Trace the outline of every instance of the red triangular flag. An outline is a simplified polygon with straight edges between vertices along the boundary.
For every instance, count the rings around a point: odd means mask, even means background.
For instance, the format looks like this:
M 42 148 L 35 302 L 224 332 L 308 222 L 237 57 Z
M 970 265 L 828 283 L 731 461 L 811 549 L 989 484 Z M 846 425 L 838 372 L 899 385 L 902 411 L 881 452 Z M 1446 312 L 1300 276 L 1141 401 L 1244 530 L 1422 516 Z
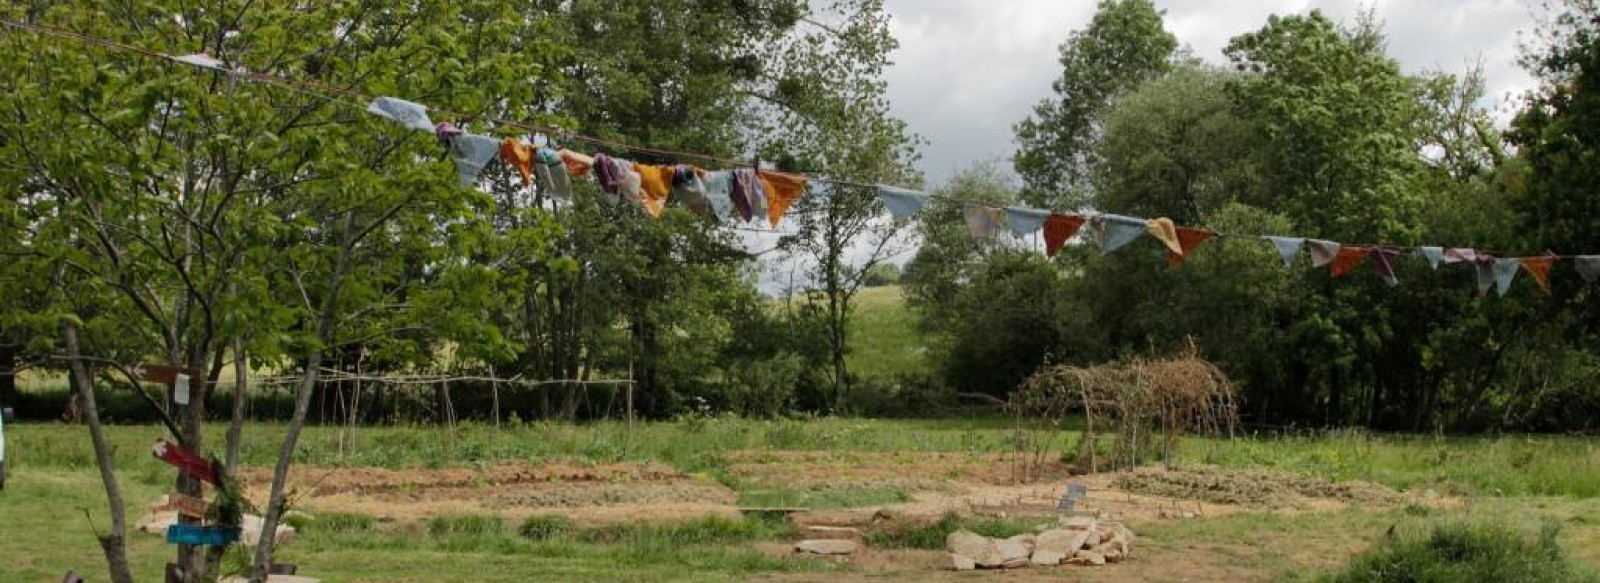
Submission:
M 1047 256 L 1054 257 L 1065 243 L 1069 239 L 1085 224 L 1085 217 L 1078 215 L 1065 215 L 1051 214 L 1046 220 L 1043 227 Z
M 1546 295 L 1550 294 L 1550 289 L 1548 281 L 1548 273 L 1555 263 L 1557 258 L 1553 256 L 1543 256 L 1541 257 L 1527 257 L 1519 259 L 1522 268 L 1531 274 Z
M 1167 255 L 1169 268 L 1174 268 L 1180 266 L 1191 252 L 1201 244 L 1217 235 L 1215 231 L 1183 227 L 1176 228 L 1178 242 L 1183 253 L 1179 254 L 1169 250 Z
M 1330 268 L 1333 278 L 1342 277 L 1368 257 L 1369 251 L 1366 247 L 1345 245 L 1340 247 L 1337 253 L 1332 259 Z

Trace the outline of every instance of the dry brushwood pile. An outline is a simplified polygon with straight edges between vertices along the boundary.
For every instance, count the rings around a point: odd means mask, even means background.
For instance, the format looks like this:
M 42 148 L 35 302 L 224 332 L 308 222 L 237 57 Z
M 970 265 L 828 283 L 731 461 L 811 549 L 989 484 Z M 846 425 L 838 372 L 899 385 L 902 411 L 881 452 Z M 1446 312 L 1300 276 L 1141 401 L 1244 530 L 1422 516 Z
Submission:
M 1049 440 L 1028 433 L 1058 433 L 1069 414 L 1082 412 L 1085 424 L 1076 459 L 1087 463 L 1089 472 L 1101 471 L 1096 445 L 1102 432 L 1115 433 L 1108 467 L 1132 467 L 1138 464 L 1140 452 L 1155 447 L 1159 432 L 1161 458 L 1171 465 L 1179 437 L 1185 433 L 1230 434 L 1238 422 L 1235 393 L 1225 374 L 1217 366 L 1199 357 L 1192 341 L 1183 353 L 1170 359 L 1134 359 L 1126 362 L 1087 367 L 1047 366 L 1030 377 L 1011 397 L 1007 409 L 1016 416 L 1018 432 L 1017 447 L 1024 466 L 1042 467 Z M 1026 481 L 1035 470 L 1025 468 L 1021 477 Z

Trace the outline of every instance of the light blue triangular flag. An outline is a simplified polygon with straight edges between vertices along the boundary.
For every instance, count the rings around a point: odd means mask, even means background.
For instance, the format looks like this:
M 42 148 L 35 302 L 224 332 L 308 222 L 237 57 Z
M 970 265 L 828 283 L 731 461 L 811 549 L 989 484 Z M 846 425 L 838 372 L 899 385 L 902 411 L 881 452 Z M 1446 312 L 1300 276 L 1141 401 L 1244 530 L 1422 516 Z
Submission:
M 1283 261 L 1286 268 L 1292 266 L 1295 257 L 1303 245 L 1306 239 L 1275 236 L 1265 236 L 1264 239 L 1268 240 L 1274 244 Z
M 1481 258 L 1476 259 L 1473 263 L 1476 269 L 1476 280 L 1479 293 L 1479 297 L 1484 297 L 1495 283 L 1495 275 L 1494 271 L 1495 263 L 1494 259 L 1486 256 Z
M 704 179 L 705 193 L 707 198 L 710 202 L 714 212 L 719 219 L 732 216 L 733 208 L 731 196 L 732 188 L 731 173 L 727 171 L 714 171 L 707 173 Z
M 492 137 L 465 133 L 450 137 L 450 153 L 455 163 L 463 186 L 471 186 L 488 162 L 496 157 L 501 141 Z
M 1335 259 L 1341 248 L 1341 243 L 1326 240 L 1308 239 L 1306 243 L 1310 252 L 1314 267 L 1321 267 L 1329 264 Z
M 1433 269 L 1437 269 L 1439 265 L 1444 259 L 1444 250 L 1442 247 L 1430 246 L 1423 246 L 1418 248 L 1418 254 L 1426 259 Z
M 1023 207 L 1006 207 L 1007 221 L 1013 233 L 1020 237 L 1040 230 L 1050 215 L 1050 211 Z
M 1503 296 L 1508 292 L 1521 266 L 1520 260 L 1516 258 L 1501 258 L 1494 260 L 1493 271 L 1496 287 L 1498 295 Z
M 366 109 L 369 113 L 390 119 L 408 128 L 423 131 L 434 131 L 434 125 L 427 114 L 425 106 L 415 103 L 391 97 L 376 97 Z
M 1580 274 L 1587 283 L 1594 283 L 1600 280 L 1600 255 L 1587 255 L 1574 257 L 1574 267 Z
M 1130 243 L 1147 231 L 1147 221 L 1137 218 L 1111 214 L 1100 214 L 1093 218 L 1093 230 L 1097 243 L 1101 246 L 1103 255 L 1108 254 Z
M 927 199 L 927 195 L 921 192 L 893 186 L 883 185 L 877 185 L 877 194 L 887 209 L 895 219 L 908 219 L 917 213 L 924 205 Z

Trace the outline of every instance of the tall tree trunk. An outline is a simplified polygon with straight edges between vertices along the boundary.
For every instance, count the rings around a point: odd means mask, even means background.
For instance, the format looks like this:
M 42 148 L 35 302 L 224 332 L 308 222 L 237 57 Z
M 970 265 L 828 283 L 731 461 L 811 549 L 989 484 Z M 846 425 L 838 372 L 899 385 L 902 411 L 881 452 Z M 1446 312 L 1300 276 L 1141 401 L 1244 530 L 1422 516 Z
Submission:
M 17 404 L 18 394 L 16 383 L 17 364 L 19 349 L 19 345 L 8 343 L 0 343 L 0 406 L 13 406 Z
M 262 521 L 262 527 L 250 576 L 250 583 L 265 583 L 274 556 L 277 529 L 285 509 L 287 477 L 297 443 L 308 413 L 313 389 L 317 385 L 323 357 L 323 346 L 329 343 L 332 337 L 338 300 L 355 242 L 354 229 L 354 211 L 346 211 L 343 221 L 341 248 L 328 284 L 317 326 L 317 337 L 321 344 L 308 350 L 304 372 L 296 399 L 294 411 L 276 462 L 268 501 Z
M 63 340 L 68 358 L 71 382 L 80 398 L 83 405 L 83 413 L 87 421 L 97 464 L 106 493 L 111 520 L 110 531 L 98 538 L 107 561 L 111 580 L 115 583 L 129 583 L 133 581 L 126 553 L 126 521 L 124 500 L 114 470 L 111 448 L 107 442 L 98 413 L 91 377 L 81 358 L 76 326 L 69 320 L 63 320 L 62 325 Z
M 240 451 L 242 446 L 242 432 L 248 383 L 248 365 L 247 356 L 243 349 L 242 341 L 235 339 L 233 351 L 236 380 L 233 394 L 230 424 L 226 434 L 226 473 L 230 478 L 237 475 Z

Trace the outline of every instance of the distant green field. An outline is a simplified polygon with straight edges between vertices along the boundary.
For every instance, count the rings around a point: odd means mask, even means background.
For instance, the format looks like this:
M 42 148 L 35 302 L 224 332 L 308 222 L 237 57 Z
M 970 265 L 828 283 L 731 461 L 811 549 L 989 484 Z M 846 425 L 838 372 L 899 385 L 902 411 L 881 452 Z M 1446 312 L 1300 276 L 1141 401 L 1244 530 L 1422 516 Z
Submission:
M 899 374 L 925 370 L 928 365 L 927 354 L 928 346 L 916 328 L 916 315 L 906 306 L 899 285 L 861 289 L 855 299 L 855 309 L 848 334 L 849 353 L 847 363 L 852 373 L 864 378 L 889 378 Z

